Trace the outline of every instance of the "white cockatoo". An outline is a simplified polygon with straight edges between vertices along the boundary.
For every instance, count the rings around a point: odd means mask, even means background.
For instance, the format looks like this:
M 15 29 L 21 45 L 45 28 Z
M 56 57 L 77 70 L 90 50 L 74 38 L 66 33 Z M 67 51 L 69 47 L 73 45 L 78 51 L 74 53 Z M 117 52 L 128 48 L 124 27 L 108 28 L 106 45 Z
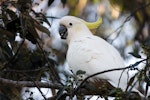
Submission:
M 80 70 L 85 71 L 85 77 L 93 74 L 99 72 L 111 69 L 117 68 L 121 68 L 125 67 L 124 62 L 121 56 L 117 50 L 111 45 L 103 39 L 97 36 L 93 35 L 89 28 L 91 29 L 97 27 L 103 21 L 100 19 L 96 22 L 90 23 L 86 22 L 83 20 L 79 18 L 71 16 L 65 16 L 60 19 L 60 23 L 59 32 L 62 39 L 66 39 L 66 41 L 68 45 L 68 49 L 66 58 L 69 66 L 73 72 L 74 73 L 75 73 Z M 124 91 L 125 91 L 129 81 L 127 71 L 119 70 L 121 71 L 113 71 L 106 73 L 98 75 L 92 78 L 93 80 L 96 79 L 103 79 L 108 81 L 111 85 L 115 87 L 119 87 Z

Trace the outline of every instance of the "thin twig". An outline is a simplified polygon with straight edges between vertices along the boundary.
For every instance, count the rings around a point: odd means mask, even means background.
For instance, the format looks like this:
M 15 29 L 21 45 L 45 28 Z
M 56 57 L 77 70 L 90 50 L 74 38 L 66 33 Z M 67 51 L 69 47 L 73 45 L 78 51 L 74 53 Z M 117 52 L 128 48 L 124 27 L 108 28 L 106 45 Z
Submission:
M 22 73 L 35 72 L 37 72 L 43 69 L 47 69 L 45 66 L 40 68 L 35 69 L 25 70 L 18 70 L 14 69 L 16 70 L 12 69 L 7 69 L 2 72 L 9 72 Z
M 41 90 L 40 88 L 42 88 L 34 81 L 33 81 L 39 91 L 44 99 L 45 100 L 47 100 L 45 96 Z
M 41 94 L 44 99 L 45 100 L 47 100 L 45 96 L 41 90 L 39 85 L 35 82 L 36 81 L 32 79 L 29 75 L 25 74 L 24 74 L 26 77 L 32 80 L 33 84 L 35 84 L 35 86 Z
M 123 27 L 125 25 L 126 22 L 130 21 L 133 15 L 134 16 L 134 14 L 136 14 L 137 11 L 141 10 L 143 8 L 150 6 L 150 2 L 144 5 L 141 6 L 136 9 L 128 17 L 127 16 L 123 23 L 122 23 L 122 25 L 119 26 L 114 32 L 112 32 L 111 34 L 106 37 L 106 39 L 109 38 L 112 34 L 117 32 L 117 34 L 113 40 L 111 40 L 111 44 L 119 35 L 121 32 L 122 31 Z M 117 32 L 119 30 L 119 32 Z M 120 29 L 120 30 L 119 29 Z
M 46 16 L 46 18 L 58 19 L 60 19 L 60 17 L 50 16 Z
M 117 87 L 119 87 L 121 80 L 123 74 L 125 70 L 122 70 L 121 74 L 119 78 L 119 81 Z
M 36 87 L 37 85 L 42 88 L 53 88 L 58 89 L 62 88 L 62 85 L 57 83 L 55 83 L 55 84 L 50 82 L 46 82 L 34 81 L 35 82 L 31 81 L 14 81 L 9 79 L 1 78 L 0 77 L 0 82 L 1 86 L 5 86 L 18 87 Z

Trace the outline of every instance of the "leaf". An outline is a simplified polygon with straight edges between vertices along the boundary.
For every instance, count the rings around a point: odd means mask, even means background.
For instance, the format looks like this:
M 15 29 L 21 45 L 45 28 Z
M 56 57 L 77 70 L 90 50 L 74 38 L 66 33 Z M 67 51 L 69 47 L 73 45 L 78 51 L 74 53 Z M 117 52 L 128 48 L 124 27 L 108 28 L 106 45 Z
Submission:
M 7 40 L 11 42 L 15 40 L 15 34 L 12 33 L 4 29 L 1 29 L 0 27 L 0 35 L 1 37 L 0 38 L 4 39 L 6 37 Z
M 39 30 L 45 33 L 49 36 L 50 36 L 50 31 L 45 27 L 41 25 L 39 25 L 41 24 L 36 21 L 34 21 L 34 26 Z
M 134 81 L 134 80 L 136 76 L 135 74 L 132 78 L 130 78 L 129 82 L 128 82 L 126 90 L 128 90 L 129 86 L 131 86 Z
M 4 23 L 5 24 L 9 22 L 9 19 L 7 18 L 7 14 L 6 14 L 4 9 L 2 9 L 2 19 Z
M 13 55 L 12 50 L 8 45 L 6 41 L 1 41 L 0 44 L 0 46 L 2 49 L 3 54 L 6 58 L 7 59 L 11 58 Z
M 141 58 L 141 54 L 140 56 L 137 52 L 129 52 L 129 54 L 137 58 Z
M 17 17 L 16 13 L 11 10 L 7 9 L 6 12 L 8 13 L 12 20 L 17 19 Z
M 139 69 L 135 66 L 137 66 L 142 62 L 144 61 L 142 60 L 143 61 L 139 61 L 137 62 L 131 65 L 130 64 L 130 69 L 133 70 L 137 70 Z
M 31 91 L 28 89 L 26 89 L 25 92 L 29 93 Z
M 51 25 L 47 19 L 47 18 L 44 14 L 40 13 L 42 18 L 43 18 L 44 23 L 45 21 L 51 28 Z
M 20 30 L 20 19 L 18 17 L 17 19 L 10 21 L 5 25 L 7 30 L 15 34 L 17 32 Z
M 49 0 L 48 2 L 48 6 L 50 6 L 53 2 L 55 0 Z
M 147 95 L 148 91 L 150 85 L 147 83 L 146 86 L 145 94 Z
M 147 86 L 150 86 L 150 76 L 145 76 L 145 81 L 147 84 Z
M 87 73 L 85 72 L 87 71 L 78 70 L 76 73 L 76 75 L 79 75 Z
M 26 39 L 30 41 L 34 44 L 38 43 L 37 42 L 35 35 L 36 36 L 35 34 L 37 33 L 31 32 L 33 33 L 28 32 L 26 35 Z M 30 29 L 30 31 L 31 31 L 31 30 Z M 33 36 L 33 34 L 34 34 L 34 35 Z
M 50 33 L 48 29 L 40 24 L 39 22 L 34 19 L 28 14 L 24 14 L 23 17 L 23 23 L 22 21 L 23 25 L 22 27 L 24 28 L 25 32 L 20 32 L 22 33 L 21 36 L 22 38 L 25 34 L 26 38 L 27 39 L 33 43 L 34 44 L 38 43 L 37 42 L 37 39 L 41 40 L 40 39 L 40 38 L 36 29 L 38 29 L 38 30 L 48 34 L 49 37 L 50 35 Z
M 36 44 L 37 40 L 35 39 L 40 39 L 36 30 L 35 31 L 34 20 L 30 17 L 29 16 L 26 20 L 26 22 L 25 22 L 27 26 L 26 25 L 27 29 L 26 32 L 27 30 L 26 37 L 26 38 L 34 44 Z

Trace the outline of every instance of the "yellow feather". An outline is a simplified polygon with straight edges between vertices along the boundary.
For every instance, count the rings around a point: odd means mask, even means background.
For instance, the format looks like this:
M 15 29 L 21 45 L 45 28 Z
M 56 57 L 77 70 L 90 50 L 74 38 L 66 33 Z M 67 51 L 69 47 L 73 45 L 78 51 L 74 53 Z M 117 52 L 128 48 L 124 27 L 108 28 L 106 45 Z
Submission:
M 95 22 L 90 22 L 92 23 L 84 21 L 84 24 L 90 29 L 94 29 L 98 28 L 98 25 L 99 27 L 102 23 L 102 18 L 97 18 L 99 19 Z

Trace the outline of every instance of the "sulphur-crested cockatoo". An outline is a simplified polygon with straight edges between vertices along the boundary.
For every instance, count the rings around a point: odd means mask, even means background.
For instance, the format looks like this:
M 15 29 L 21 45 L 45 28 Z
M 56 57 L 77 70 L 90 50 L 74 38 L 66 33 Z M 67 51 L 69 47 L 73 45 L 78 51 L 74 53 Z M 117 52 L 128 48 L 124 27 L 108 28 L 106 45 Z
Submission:
M 101 19 L 100 19 L 96 22 L 90 23 L 86 22 L 83 20 L 79 18 L 71 16 L 66 16 L 61 18 L 60 23 L 59 32 L 62 39 L 66 39 L 68 45 L 68 49 L 66 58 L 69 66 L 74 73 L 75 73 L 80 70 L 87 72 L 84 74 L 87 76 L 88 76 L 93 74 L 99 72 L 111 69 L 117 68 L 121 68 L 125 67 L 123 60 L 118 51 L 111 45 L 103 39 L 99 37 L 93 35 L 89 29 L 95 28 L 95 26 L 97 26 L 101 23 Z M 125 90 L 127 86 L 128 79 L 128 75 L 126 71 L 123 72 L 122 70 L 118 71 L 113 71 L 95 76 L 94 78 L 100 79 L 104 79 L 108 81 L 111 85 L 116 87 L 119 85 L 120 88 L 125 91 Z

